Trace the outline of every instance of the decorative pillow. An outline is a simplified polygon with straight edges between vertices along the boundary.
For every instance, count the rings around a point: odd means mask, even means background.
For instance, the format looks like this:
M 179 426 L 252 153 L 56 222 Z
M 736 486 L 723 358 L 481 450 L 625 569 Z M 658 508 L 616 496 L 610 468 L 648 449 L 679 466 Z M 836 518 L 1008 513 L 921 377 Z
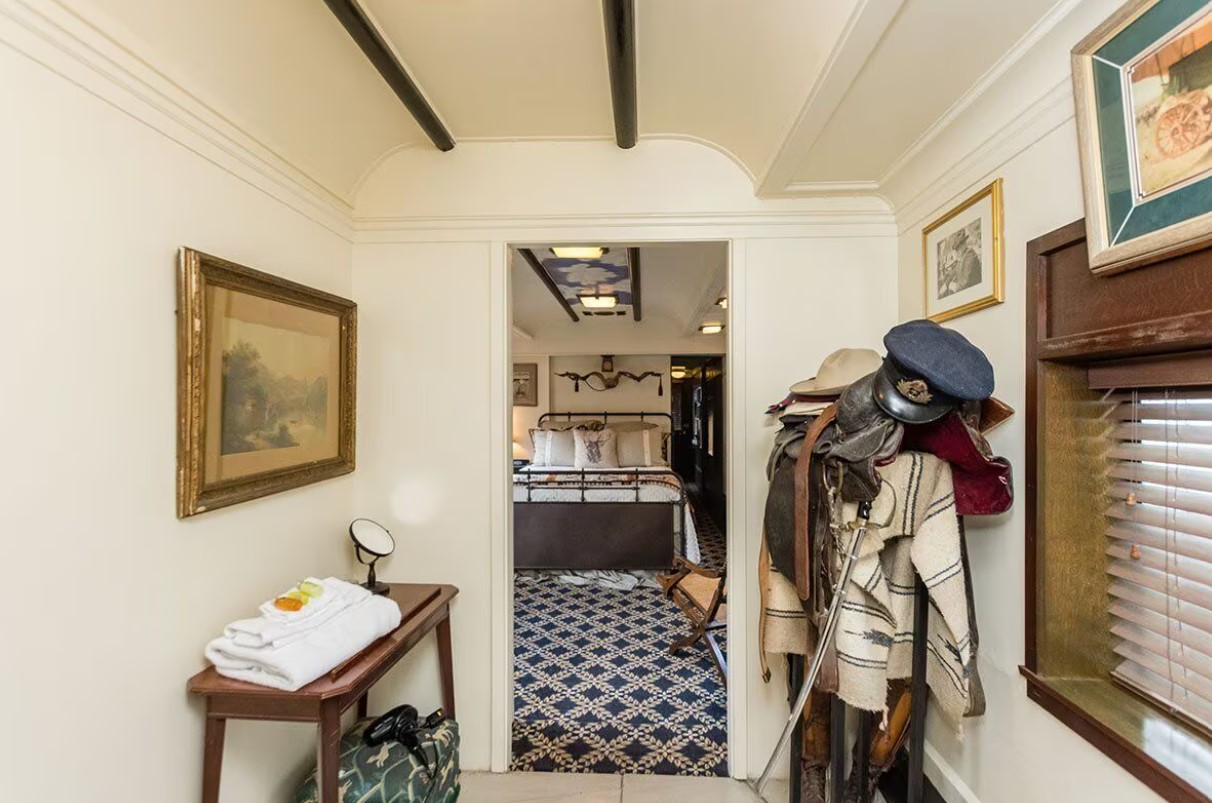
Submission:
M 658 429 L 659 425 L 653 422 L 639 421 L 624 421 L 620 422 L 611 422 L 606 425 L 607 428 L 613 429 L 617 432 L 622 432 L 648 430 Z
M 530 429 L 533 447 L 532 452 L 531 465 L 540 467 L 547 466 L 568 467 L 573 466 L 576 448 L 573 430 L 556 430 Z
M 599 431 L 605 427 L 602 421 L 596 420 L 548 420 L 539 425 L 539 429 L 561 431 L 581 429 L 591 431 Z
M 617 431 L 617 453 L 620 466 L 628 467 L 665 465 L 662 456 L 662 444 L 661 433 L 655 429 Z
M 617 451 L 617 435 L 613 430 L 605 429 L 600 431 L 574 430 L 575 444 L 574 467 L 579 469 L 610 468 L 615 468 L 619 467 Z

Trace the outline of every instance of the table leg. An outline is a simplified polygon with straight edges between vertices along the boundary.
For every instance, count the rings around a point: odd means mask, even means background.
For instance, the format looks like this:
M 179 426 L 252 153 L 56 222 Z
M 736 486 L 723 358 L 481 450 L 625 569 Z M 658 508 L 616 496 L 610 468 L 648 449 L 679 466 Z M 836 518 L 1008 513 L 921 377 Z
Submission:
M 224 744 L 226 720 L 219 718 L 213 718 L 208 715 L 205 724 L 202 793 L 202 803 L 219 803 L 220 783 Z
M 438 640 L 442 685 L 442 693 L 443 707 L 449 717 L 455 718 L 455 701 L 453 667 L 450 621 L 449 615 L 436 626 Z
M 340 803 L 339 784 L 341 726 L 339 708 L 332 702 L 325 702 L 323 706 L 318 727 L 317 762 L 317 779 L 318 803 Z
M 358 698 L 356 708 L 358 720 L 367 718 L 368 714 L 368 697 L 369 691 Z

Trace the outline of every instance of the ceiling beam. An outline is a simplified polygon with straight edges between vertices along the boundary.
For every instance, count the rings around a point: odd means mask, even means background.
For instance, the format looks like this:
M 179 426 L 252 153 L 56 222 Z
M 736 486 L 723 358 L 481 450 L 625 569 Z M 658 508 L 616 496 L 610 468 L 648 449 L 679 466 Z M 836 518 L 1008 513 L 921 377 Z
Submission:
M 630 270 L 631 291 L 633 314 L 633 320 L 639 323 L 642 319 L 642 297 L 641 274 L 641 256 L 639 247 L 628 247 L 628 259 Z
M 859 0 L 795 120 L 774 157 L 759 180 L 757 194 L 761 197 L 775 197 L 795 194 L 794 179 L 815 144 L 842 102 L 851 86 L 876 49 L 906 0 Z
M 538 277 L 556 299 L 574 323 L 579 323 L 580 319 L 577 314 L 554 281 L 544 268 L 541 262 L 530 248 L 520 248 L 516 250 L 530 266 Z
M 440 151 L 451 151 L 455 145 L 453 138 L 434 110 L 367 15 L 354 0 L 325 0 L 326 4 L 379 73 L 399 98 L 428 137 Z
M 616 142 L 619 148 L 628 149 L 636 145 L 638 133 L 635 7 L 634 0 L 603 0 L 603 10 Z

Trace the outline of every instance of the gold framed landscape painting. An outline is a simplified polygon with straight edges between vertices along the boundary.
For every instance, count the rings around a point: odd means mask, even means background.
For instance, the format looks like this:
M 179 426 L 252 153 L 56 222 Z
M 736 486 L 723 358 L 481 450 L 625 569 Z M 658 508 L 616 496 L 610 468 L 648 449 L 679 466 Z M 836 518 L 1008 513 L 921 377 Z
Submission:
M 1000 177 L 922 229 L 925 316 L 936 322 L 948 320 L 1002 302 L 1004 298 L 1002 182 Z
M 1072 60 L 1091 269 L 1098 274 L 1133 268 L 1198 248 L 1212 239 L 1212 3 L 1207 0 L 1131 0 L 1073 49 Z
M 349 473 L 355 466 L 356 305 L 351 301 L 184 247 L 179 254 L 178 291 L 178 446 L 177 515 L 182 518 Z

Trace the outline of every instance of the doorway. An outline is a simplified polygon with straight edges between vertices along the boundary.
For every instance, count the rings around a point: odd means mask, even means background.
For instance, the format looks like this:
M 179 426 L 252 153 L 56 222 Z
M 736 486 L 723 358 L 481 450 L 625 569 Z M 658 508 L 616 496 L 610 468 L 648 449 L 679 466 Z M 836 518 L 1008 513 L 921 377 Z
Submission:
M 693 628 L 682 610 L 662 592 L 657 579 L 689 562 L 726 576 L 727 424 L 724 401 L 726 390 L 728 247 L 723 243 L 653 243 L 592 245 L 570 257 L 548 242 L 509 247 L 512 345 L 510 389 L 514 473 L 511 485 L 513 686 L 510 769 L 521 771 L 727 775 L 728 767 L 727 682 L 704 641 L 669 650 Z M 681 426 L 686 398 L 694 407 L 690 429 Z M 683 364 L 692 361 L 697 373 L 688 383 Z

